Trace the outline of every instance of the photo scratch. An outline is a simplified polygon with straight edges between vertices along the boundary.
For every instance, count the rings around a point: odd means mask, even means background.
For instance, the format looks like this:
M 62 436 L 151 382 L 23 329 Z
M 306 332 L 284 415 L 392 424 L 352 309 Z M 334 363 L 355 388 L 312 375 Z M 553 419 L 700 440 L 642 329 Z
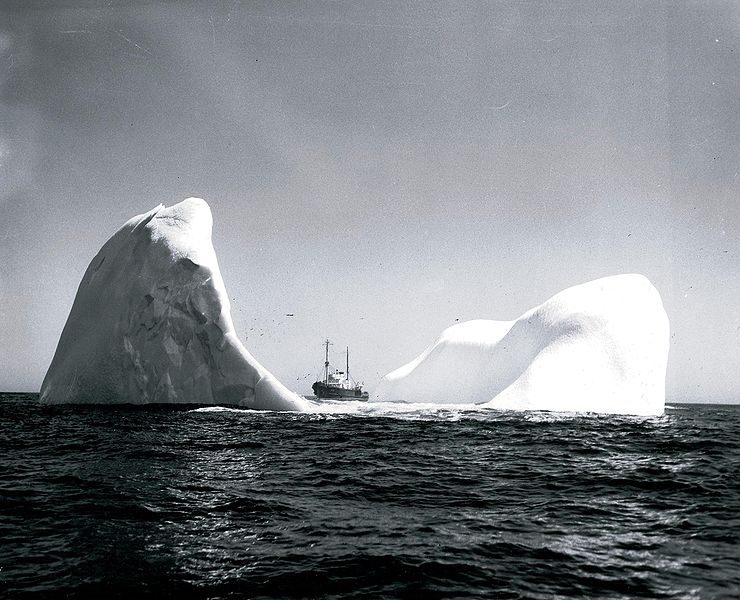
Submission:
M 130 45 L 147 54 L 152 56 L 152 52 L 143 47 L 121 33 L 121 31 L 116 31 L 116 35 L 125 41 Z

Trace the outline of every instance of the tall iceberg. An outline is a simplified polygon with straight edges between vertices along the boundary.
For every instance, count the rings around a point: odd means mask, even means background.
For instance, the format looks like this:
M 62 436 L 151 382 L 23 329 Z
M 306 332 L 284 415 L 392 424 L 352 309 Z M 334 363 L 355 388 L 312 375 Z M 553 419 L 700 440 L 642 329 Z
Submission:
M 190 198 L 168 208 L 161 205 L 130 220 L 106 242 L 86 270 L 41 389 L 40 402 L 47 404 L 81 403 L 96 404 L 123 403 L 137 404 L 164 403 L 225 404 L 261 409 L 303 410 L 307 402 L 288 390 L 254 359 L 237 338 L 230 314 L 230 305 L 211 240 L 212 218 L 208 204 L 202 199 Z
M 474 320 L 450 327 L 416 359 L 383 377 L 374 395 L 376 400 L 391 401 L 477 404 L 496 409 L 655 415 L 664 414 L 665 382 L 669 340 L 669 322 L 659 294 L 645 276 L 629 274 L 603 278 L 566 289 L 513 321 Z

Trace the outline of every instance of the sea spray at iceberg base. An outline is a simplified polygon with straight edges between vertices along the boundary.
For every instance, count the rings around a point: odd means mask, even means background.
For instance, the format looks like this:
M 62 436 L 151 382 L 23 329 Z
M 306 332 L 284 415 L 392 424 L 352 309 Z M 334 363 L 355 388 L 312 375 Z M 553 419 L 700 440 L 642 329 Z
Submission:
M 568 288 L 514 321 L 477 320 L 459 324 L 445 330 L 437 341 L 413 361 L 385 376 L 374 394 L 373 400 L 420 403 L 437 402 L 479 405 L 496 409 L 650 415 L 663 415 L 665 403 L 665 380 L 669 340 L 668 319 L 657 291 L 642 275 L 616 275 Z
M 230 314 L 230 305 L 211 241 L 212 217 L 207 203 L 200 199 L 190 198 L 169 208 L 161 205 L 130 220 L 106 242 L 85 272 L 50 366 L 42 385 L 40 399 L 42 403 L 123 404 L 176 403 L 221 404 L 275 410 L 302 410 L 307 402 L 286 388 L 252 357 L 236 336 Z

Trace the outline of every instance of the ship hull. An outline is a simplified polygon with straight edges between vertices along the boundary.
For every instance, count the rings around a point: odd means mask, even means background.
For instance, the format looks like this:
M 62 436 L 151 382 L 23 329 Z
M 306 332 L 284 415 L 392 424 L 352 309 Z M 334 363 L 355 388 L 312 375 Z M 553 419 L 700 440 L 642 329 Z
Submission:
M 331 385 L 327 385 L 322 382 L 315 382 L 312 387 L 313 391 L 317 398 L 322 399 L 347 400 L 352 400 L 367 401 L 369 396 L 368 393 L 356 388 L 349 389 Z

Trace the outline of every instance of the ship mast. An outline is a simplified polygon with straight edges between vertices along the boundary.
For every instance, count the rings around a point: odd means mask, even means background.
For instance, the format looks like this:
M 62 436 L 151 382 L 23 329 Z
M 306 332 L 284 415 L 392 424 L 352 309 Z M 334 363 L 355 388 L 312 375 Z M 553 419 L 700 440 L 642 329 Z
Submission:
M 328 385 L 328 374 L 329 366 L 328 351 L 330 343 L 331 342 L 327 339 L 325 342 L 326 349 L 325 358 L 325 376 L 324 381 L 325 385 Z
M 346 353 L 346 378 L 349 383 L 349 351 L 347 346 Z

